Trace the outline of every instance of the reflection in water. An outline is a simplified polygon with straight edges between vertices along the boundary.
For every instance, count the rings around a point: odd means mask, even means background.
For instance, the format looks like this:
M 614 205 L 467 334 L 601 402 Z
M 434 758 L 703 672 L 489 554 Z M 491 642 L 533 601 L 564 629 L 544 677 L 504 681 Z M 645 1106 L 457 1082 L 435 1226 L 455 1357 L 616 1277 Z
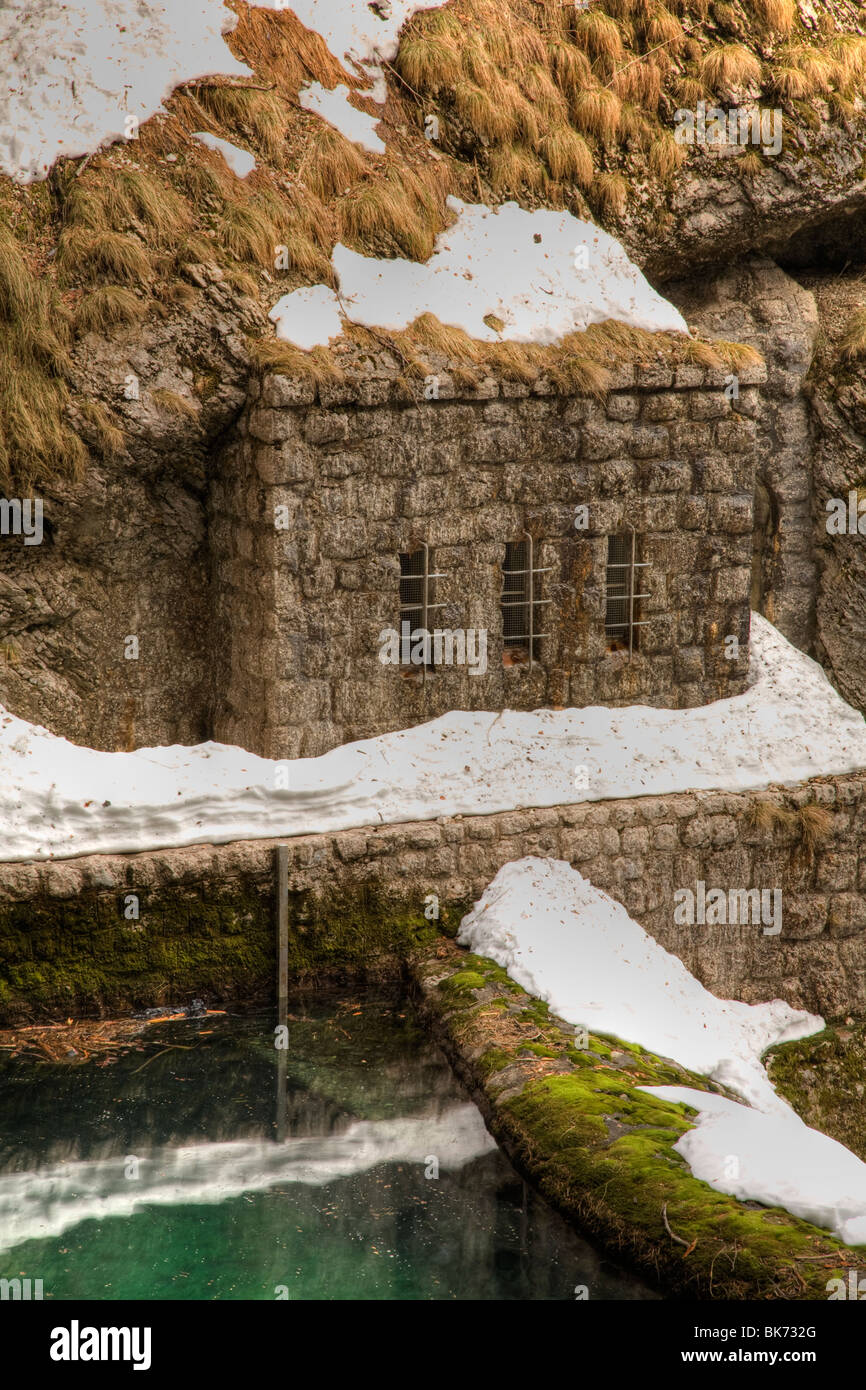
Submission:
M 157 1025 L 147 1036 L 148 1048 L 105 1067 L 89 1064 L 68 1068 L 20 1061 L 0 1063 L 0 1276 L 42 1278 L 46 1298 L 273 1299 L 278 1288 L 294 1299 L 571 1298 L 577 1285 L 588 1285 L 591 1298 L 653 1298 L 646 1288 L 606 1263 L 517 1178 L 402 998 L 371 991 L 350 997 L 321 992 L 289 998 L 289 1051 L 275 1051 L 271 1018 L 263 1016 Z
M 131 1215 L 143 1206 L 218 1202 L 287 1182 L 320 1186 L 387 1164 L 424 1164 L 428 1154 L 436 1156 L 440 1167 L 451 1170 L 497 1148 L 474 1104 L 453 1105 L 439 1116 L 356 1122 L 340 1135 L 288 1138 L 277 1144 L 260 1141 L 206 1143 L 180 1148 L 156 1148 L 146 1157 L 134 1156 L 134 1164 L 107 1158 L 66 1164 L 32 1173 L 0 1175 L 0 1252 L 26 1240 L 58 1234 L 86 1219 Z

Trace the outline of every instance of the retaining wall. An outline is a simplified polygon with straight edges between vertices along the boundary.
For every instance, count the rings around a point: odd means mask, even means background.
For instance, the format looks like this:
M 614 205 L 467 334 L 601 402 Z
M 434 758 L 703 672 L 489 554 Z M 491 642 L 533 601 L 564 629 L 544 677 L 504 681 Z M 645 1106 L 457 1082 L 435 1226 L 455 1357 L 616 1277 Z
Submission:
M 831 1016 L 866 1010 L 866 776 L 853 775 L 751 794 L 701 793 L 582 804 L 313 835 L 289 840 L 290 967 L 294 975 L 399 969 L 408 949 L 440 930 L 453 934 L 463 913 L 504 863 L 531 854 L 564 858 L 623 904 L 633 916 L 717 995 L 755 1002 L 777 996 Z M 249 841 L 226 845 L 0 866 L 0 1018 L 41 1017 L 84 1009 L 96 1012 L 168 1001 L 184 1002 L 197 993 L 224 999 L 271 994 L 274 982 L 274 841 Z M 683 927 L 674 924 L 674 891 L 702 881 L 709 887 L 782 889 L 782 933 L 765 936 L 762 925 Z M 829 820 L 813 848 L 803 836 L 799 810 L 815 805 L 826 809 Z M 439 897 L 439 921 L 424 916 L 429 894 Z M 788 813 L 781 818 L 759 809 L 768 804 Z

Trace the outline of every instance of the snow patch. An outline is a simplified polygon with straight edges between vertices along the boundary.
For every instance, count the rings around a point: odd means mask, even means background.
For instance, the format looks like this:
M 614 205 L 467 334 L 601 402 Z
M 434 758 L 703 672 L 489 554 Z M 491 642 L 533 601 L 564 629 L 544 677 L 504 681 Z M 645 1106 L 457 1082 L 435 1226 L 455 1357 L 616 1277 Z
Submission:
M 347 138 L 374 154 L 386 154 L 386 144 L 374 130 L 378 119 L 359 110 L 349 103 L 349 88 L 342 83 L 332 90 L 325 89 L 320 83 L 313 83 L 300 90 L 299 99 L 301 107 L 320 116 L 336 128 Z
M 299 289 L 283 296 L 269 313 L 269 318 L 276 323 L 276 338 L 289 341 L 306 351 L 337 336 L 344 330 L 339 301 L 333 291 L 321 285 Z
M 743 1096 L 748 1105 L 688 1086 L 639 1087 L 646 1094 L 699 1111 L 694 1126 L 674 1144 L 697 1178 L 738 1199 L 783 1208 L 853 1244 L 866 1242 L 866 1164 L 838 1142 L 806 1125 L 775 1091 L 760 1060 L 767 1047 L 820 1031 L 824 1020 L 777 1000 L 757 1006 L 716 998 L 633 920 L 623 908 L 564 862 L 530 857 L 505 865 L 461 924 L 457 941 L 505 968 L 512 979 L 570 1023 L 638 1045 L 712 1079 Z
M 453 226 L 439 234 L 434 252 L 426 263 L 365 257 L 338 243 L 331 260 L 340 282 L 340 295 L 347 317 L 362 325 L 400 331 L 422 314 L 431 312 L 445 324 L 460 327 L 477 340 L 552 343 L 566 335 L 611 318 L 650 331 L 689 332 L 680 313 L 651 287 L 617 241 L 605 231 L 566 212 L 545 210 L 526 211 L 512 201 L 495 211 L 482 204 L 470 205 L 449 197 L 448 204 L 458 217 Z M 505 324 L 501 335 L 484 320 L 492 314 Z M 279 323 L 278 304 L 270 314 Z
M 151 117 L 178 84 L 217 73 L 250 76 L 250 68 L 234 59 L 222 36 L 237 25 L 237 17 L 216 0 L 9 0 L 0 6 L 0 52 L 3 56 L 2 99 L 0 106 L 0 171 L 25 184 L 45 177 L 58 156 L 77 157 L 91 153 L 107 142 L 128 138 L 131 130 Z
M 638 1088 L 663 1100 L 691 1106 L 698 1111 L 694 1127 L 673 1146 L 685 1158 L 695 1176 L 717 1190 L 743 1200 L 757 1201 L 768 1207 L 782 1207 L 798 1217 L 831 1231 L 848 1245 L 866 1244 L 866 1164 L 841 1144 L 807 1125 L 796 1115 L 767 1114 L 713 1094 L 686 1087 L 666 1086 Z
M 193 132 L 193 137 L 209 148 L 221 154 L 229 168 L 240 178 L 246 178 L 256 167 L 255 157 L 249 152 L 221 138 L 206 132 Z
M 747 790 L 866 769 L 866 722 L 838 696 L 820 667 L 789 644 L 762 616 L 752 614 L 752 686 L 744 694 L 694 709 L 671 710 L 643 707 L 452 713 L 417 727 L 336 748 L 318 758 L 272 762 L 238 748 L 211 743 L 107 753 L 78 746 L 14 716 L 0 712 L 0 861 L 135 851 L 261 837 L 288 836 L 457 815 L 488 814 L 511 809 L 704 789 Z M 575 768 L 581 769 L 581 790 L 575 791 Z
M 376 67 L 380 59 L 390 61 L 396 56 L 401 28 L 417 11 L 442 8 L 440 4 L 420 3 L 416 0 L 380 0 L 376 7 L 367 0 L 262 0 L 261 8 L 292 11 L 304 26 L 320 35 L 333 55 L 340 60 L 347 58 L 357 64 Z
M 773 1043 L 804 1037 L 822 1028 L 824 1020 L 776 1000 L 759 1006 L 717 999 L 696 980 L 677 957 L 667 952 L 618 904 L 563 861 L 530 857 L 505 865 L 461 924 L 458 942 L 499 963 L 515 981 L 568 1022 L 639 1045 L 719 1082 L 768 1113 L 794 1114 L 788 1105 L 777 1096 L 759 1060 Z

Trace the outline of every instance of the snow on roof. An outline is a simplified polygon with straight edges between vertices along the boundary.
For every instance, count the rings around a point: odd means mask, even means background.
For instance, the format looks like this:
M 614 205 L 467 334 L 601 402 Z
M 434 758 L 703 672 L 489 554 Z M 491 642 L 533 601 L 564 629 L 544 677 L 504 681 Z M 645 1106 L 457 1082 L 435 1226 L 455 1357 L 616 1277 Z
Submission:
M 790 1107 L 776 1095 L 759 1058 L 774 1043 L 807 1036 L 823 1027 L 823 1019 L 777 1001 L 756 1005 L 719 1000 L 694 978 L 679 958 L 663 949 L 621 906 L 564 861 L 529 857 L 505 865 L 461 924 L 457 940 L 478 954 L 494 959 L 519 984 L 571 1024 L 583 1025 L 592 1033 L 610 1034 L 677 1062 L 730 1088 L 764 1111 L 791 1114 Z
M 823 1028 L 823 1020 L 778 1000 L 756 1005 L 717 999 L 694 978 L 680 960 L 663 949 L 618 904 L 564 862 L 530 857 L 505 865 L 461 924 L 458 941 L 501 965 L 517 983 L 542 1000 L 568 1022 L 639 1045 L 717 1081 L 746 1098 L 747 1105 L 691 1087 L 666 1086 L 638 1088 L 662 1100 L 690 1105 L 699 1111 L 695 1126 L 674 1144 L 698 1178 L 739 1199 L 782 1207 L 852 1243 L 866 1242 L 866 1164 L 838 1142 L 806 1125 L 775 1091 L 759 1058 L 773 1044 L 806 1036 Z
M 458 215 L 453 226 L 439 234 L 434 252 L 426 263 L 365 257 L 338 243 L 331 258 L 340 282 L 339 299 L 348 318 L 363 325 L 399 331 L 423 313 L 431 312 L 443 323 L 464 329 L 474 339 L 497 342 L 501 335 L 484 320 L 491 314 L 505 323 L 501 336 L 512 341 L 548 343 L 610 318 L 650 331 L 689 331 L 680 313 L 652 288 L 618 242 L 602 229 L 562 211 L 543 210 L 527 211 L 510 201 L 495 211 L 483 204 L 471 205 L 449 197 L 449 205 Z M 293 295 L 283 296 L 270 312 L 280 338 L 290 339 Z M 327 344 L 323 329 L 319 341 Z
M 197 139 L 209 148 L 221 154 L 229 167 L 239 178 L 246 178 L 256 166 L 255 156 L 248 151 L 208 132 L 193 132 L 193 138 Z
M 272 762 L 238 748 L 212 743 L 110 753 L 80 747 L 9 714 L 0 714 L 0 860 L 10 861 L 103 852 L 115 853 L 253 838 L 299 835 L 373 825 L 701 789 L 746 790 L 866 769 L 866 722 L 836 693 L 820 667 L 792 646 L 762 617 L 752 614 L 752 686 L 742 695 L 688 710 L 595 707 L 531 712 L 453 712 L 421 726 L 339 747 L 317 758 Z M 580 791 L 575 790 L 575 769 L 581 769 Z
M 301 89 L 299 95 L 300 105 L 305 109 L 316 113 L 336 127 L 343 135 L 372 153 L 386 154 L 386 144 L 374 130 L 379 119 L 361 111 L 349 104 L 349 88 L 342 83 L 332 90 L 325 89 L 320 83 L 315 82 Z
M 0 171 L 23 183 L 44 178 L 58 156 L 77 157 L 93 152 L 106 142 L 123 138 L 152 115 L 178 84 L 216 73 L 250 75 L 250 68 L 234 59 L 222 36 L 237 25 L 237 17 L 218 0 L 31 0 L 7 0 L 0 8 L 0 50 L 3 60 L 0 82 Z

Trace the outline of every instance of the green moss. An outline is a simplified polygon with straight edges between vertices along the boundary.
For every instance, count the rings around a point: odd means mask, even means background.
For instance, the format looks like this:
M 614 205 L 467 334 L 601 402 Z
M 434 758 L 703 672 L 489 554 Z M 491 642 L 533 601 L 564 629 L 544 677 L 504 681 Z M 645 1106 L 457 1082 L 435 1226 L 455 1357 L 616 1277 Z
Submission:
M 272 878 L 146 891 L 130 886 L 125 892 L 82 895 L 67 901 L 49 899 L 0 905 L 0 961 L 3 967 L 0 1020 L 32 1019 L 142 1007 L 165 1002 L 185 1002 L 197 994 L 213 999 L 269 997 L 274 991 L 276 971 L 276 927 Z M 409 953 L 440 939 L 437 926 L 424 917 L 423 895 L 398 907 L 363 884 L 355 890 L 320 896 L 293 892 L 289 905 L 289 969 L 292 979 L 368 971 L 397 973 Z M 127 891 L 139 895 L 139 919 L 131 922 L 124 915 Z
M 615 1038 L 589 1036 L 586 1050 L 573 1047 L 573 1030 L 522 991 L 511 1004 L 515 1025 L 508 1033 L 508 1017 L 475 1004 L 475 990 L 451 989 L 424 990 L 426 1006 L 433 1012 L 447 1048 L 486 1097 L 491 1127 L 517 1165 L 568 1218 L 618 1254 L 680 1295 L 689 1297 L 827 1299 L 827 1282 L 851 1267 L 866 1267 L 866 1247 L 848 1247 L 821 1230 L 782 1211 L 740 1202 L 696 1179 L 674 1145 L 693 1124 L 694 1111 L 647 1094 L 641 1087 L 674 1084 L 718 1092 L 723 1089 L 671 1062 Z M 486 979 L 483 961 L 455 953 L 451 978 Z M 517 1024 L 535 1024 L 542 1036 L 524 1043 Z M 535 1058 L 551 1059 L 553 1069 L 539 1078 Z M 496 1079 L 505 1067 L 510 1067 L 507 1090 Z M 437 979 L 442 973 L 441 955 L 436 956 Z M 423 991 L 424 968 L 415 967 Z M 665 1226 L 665 1218 L 679 1241 L 674 1241 Z
M 442 982 L 442 988 L 453 994 L 464 995 L 485 988 L 486 980 L 481 973 L 470 970 L 464 970 L 450 977 Z
M 490 1048 L 484 1052 L 479 1062 L 479 1066 L 484 1076 L 488 1077 L 505 1068 L 513 1060 L 510 1052 L 500 1048 Z
M 829 1026 L 819 1033 L 803 1039 L 774 1047 L 766 1058 L 767 1069 L 775 1085 L 806 1123 L 827 1133 L 866 1160 L 866 1020 L 850 1020 L 844 1025 Z

